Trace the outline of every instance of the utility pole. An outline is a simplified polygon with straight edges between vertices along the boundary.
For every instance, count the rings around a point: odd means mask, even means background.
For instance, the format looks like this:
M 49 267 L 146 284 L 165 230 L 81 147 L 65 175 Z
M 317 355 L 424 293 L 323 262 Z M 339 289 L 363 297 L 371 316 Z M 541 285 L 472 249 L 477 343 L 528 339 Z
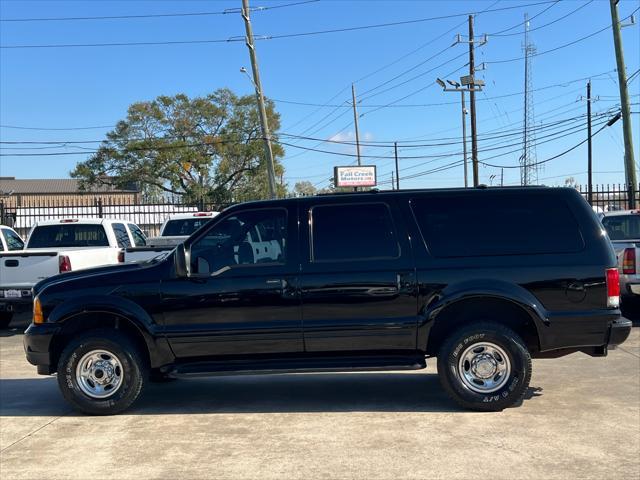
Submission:
M 352 82 L 352 96 L 353 108 L 354 120 L 356 140 L 357 158 L 357 162 L 359 167 L 361 164 L 361 157 L 360 150 L 359 133 L 358 118 L 356 98 L 355 87 Z
M 396 179 L 396 189 L 400 191 L 400 185 L 399 183 L 400 179 L 399 172 L 398 153 L 398 149 L 397 142 L 394 142 L 395 159 Z
M 505 186 L 504 185 L 504 168 L 501 168 L 501 187 Z
M 637 185 L 637 181 L 633 149 L 631 118 L 628 93 L 626 73 L 620 28 L 620 24 L 617 7 L 618 0 L 610 0 L 610 6 L 612 23 L 613 37 L 616 57 L 620 95 L 621 111 L 623 123 L 623 135 L 625 150 L 625 178 L 628 190 L 629 208 L 636 209 L 635 189 Z
M 465 95 L 464 90 L 461 90 L 462 118 L 462 127 L 463 149 L 464 173 L 464 185 L 466 189 L 468 186 L 468 175 L 467 154 L 466 131 L 466 116 Z
M 587 99 L 586 97 L 587 105 L 588 133 L 588 203 L 593 206 L 593 188 L 592 175 L 593 171 L 592 160 L 592 131 L 591 108 L 591 84 L 590 79 L 587 83 Z
M 242 0 L 242 9 L 241 14 L 245 22 L 246 38 L 246 44 L 249 50 L 252 67 L 253 79 L 259 110 L 261 127 L 265 146 L 265 151 L 267 163 L 267 168 L 269 191 L 271 199 L 276 199 L 276 184 L 273 155 L 270 134 L 264 101 L 264 97 L 259 72 L 250 17 L 250 13 L 249 0 Z
M 476 112 L 475 91 L 471 88 L 470 95 L 470 114 L 472 143 L 472 163 L 474 187 L 477 187 L 479 183 L 478 160 L 477 141 Z M 474 36 L 473 15 L 469 15 L 468 19 L 469 29 L 469 74 L 473 82 L 475 72 L 474 51 L 475 47 Z
M 391 190 L 394 190 L 395 188 L 395 183 L 394 172 L 392 169 L 391 174 Z

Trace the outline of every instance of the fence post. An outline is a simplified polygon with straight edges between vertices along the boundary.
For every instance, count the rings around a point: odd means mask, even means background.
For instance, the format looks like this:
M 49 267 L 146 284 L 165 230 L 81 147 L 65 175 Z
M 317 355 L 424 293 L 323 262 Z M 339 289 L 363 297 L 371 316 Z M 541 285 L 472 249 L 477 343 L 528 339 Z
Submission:
M 98 216 L 99 218 L 103 218 L 103 207 L 102 198 L 98 198 L 97 201 L 98 212 Z

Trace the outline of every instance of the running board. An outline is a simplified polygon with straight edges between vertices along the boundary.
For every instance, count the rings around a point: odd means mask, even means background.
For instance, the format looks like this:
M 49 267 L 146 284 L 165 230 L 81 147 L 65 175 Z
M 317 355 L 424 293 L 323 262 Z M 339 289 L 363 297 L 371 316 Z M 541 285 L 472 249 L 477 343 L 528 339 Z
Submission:
M 377 357 L 351 357 L 313 358 L 254 360 L 224 360 L 205 362 L 197 362 L 171 366 L 165 372 L 167 376 L 175 378 L 188 378 L 227 375 L 279 374 L 290 373 L 336 372 L 382 371 L 397 370 L 416 370 L 426 368 L 426 361 L 424 357 L 397 357 L 393 356 Z

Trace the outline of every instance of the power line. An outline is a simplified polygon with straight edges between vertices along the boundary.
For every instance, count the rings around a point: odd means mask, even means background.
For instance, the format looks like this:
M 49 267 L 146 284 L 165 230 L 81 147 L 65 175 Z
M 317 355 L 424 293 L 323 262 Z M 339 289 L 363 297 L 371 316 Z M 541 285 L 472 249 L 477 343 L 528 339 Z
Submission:
M 553 20 L 545 24 L 529 29 L 529 33 L 530 32 L 542 29 L 554 24 L 576 13 L 583 8 L 594 2 L 594 0 L 590 0 L 582 4 L 577 8 L 564 15 Z M 518 35 L 522 35 L 521 32 L 508 33 L 508 34 L 499 32 L 488 34 L 492 37 L 496 36 L 500 37 L 504 37 Z M 549 7 L 538 14 L 533 16 L 529 18 L 529 22 L 530 21 L 547 10 L 556 5 L 554 4 Z M 508 29 L 502 31 L 504 32 L 520 26 L 524 25 L 524 22 L 522 22 L 517 25 Z
M 583 41 L 593 37 L 601 33 L 610 29 L 612 25 L 608 25 L 603 28 L 592 33 L 572 41 L 544 51 L 531 54 L 532 57 L 536 57 L 557 51 L 576 44 Z M 514 58 L 501 60 L 490 61 L 484 62 L 490 64 L 498 64 L 514 62 L 523 60 L 525 58 L 523 57 Z M 626 17 L 621 20 L 622 21 L 626 20 L 636 13 L 640 8 L 638 8 Z
M 109 128 L 113 128 L 116 126 L 114 125 L 88 126 L 84 127 L 30 127 L 26 126 L 6 125 L 0 125 L 0 128 L 28 130 L 53 131 L 60 131 L 81 130 L 102 129 Z
M 0 49 L 25 49 L 58 48 L 101 47 L 142 46 L 171 45 L 227 43 L 232 42 L 244 41 L 244 37 L 232 37 L 225 39 L 215 39 L 168 41 L 126 42 L 66 44 L 42 44 L 20 45 L 0 45 Z M 421 23 L 432 21 L 468 16 L 469 12 L 463 13 L 384 23 L 306 32 L 301 32 L 285 34 L 256 36 L 256 40 L 269 40 L 289 38 L 294 38 L 327 34 L 345 32 L 382 28 Z M 535 3 L 519 5 L 515 6 L 503 7 L 482 11 L 485 13 L 525 8 L 527 7 L 551 3 L 551 1 L 544 1 Z
M 524 25 L 524 22 L 521 22 L 517 24 L 497 32 L 490 33 L 489 35 L 494 36 L 502 36 L 503 33 L 512 30 L 521 26 Z M 554 1 L 551 5 L 548 6 L 538 13 L 532 16 L 530 19 L 536 18 L 555 6 L 561 1 L 559 0 L 558 1 Z M 517 33 L 518 35 L 521 33 Z
M 67 21 L 81 21 L 104 20 L 141 19 L 158 18 L 181 17 L 210 16 L 240 13 L 241 8 L 230 8 L 222 11 L 204 12 L 187 12 L 163 14 L 122 15 L 112 16 L 67 17 L 26 18 L 20 18 L 0 19 L 0 22 L 44 22 Z M 251 8 L 251 12 L 269 10 L 318 2 L 321 0 L 308 0 L 288 4 Z

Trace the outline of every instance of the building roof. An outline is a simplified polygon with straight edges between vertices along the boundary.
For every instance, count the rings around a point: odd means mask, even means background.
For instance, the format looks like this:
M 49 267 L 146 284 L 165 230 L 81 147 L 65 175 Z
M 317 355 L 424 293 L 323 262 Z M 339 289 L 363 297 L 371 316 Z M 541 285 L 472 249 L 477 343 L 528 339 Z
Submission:
M 0 194 L 6 195 L 9 194 L 71 194 L 94 193 L 136 193 L 139 191 L 134 184 L 129 188 L 119 188 L 107 185 L 90 187 L 85 190 L 79 190 L 80 181 L 76 179 L 17 179 L 14 177 L 0 177 Z

